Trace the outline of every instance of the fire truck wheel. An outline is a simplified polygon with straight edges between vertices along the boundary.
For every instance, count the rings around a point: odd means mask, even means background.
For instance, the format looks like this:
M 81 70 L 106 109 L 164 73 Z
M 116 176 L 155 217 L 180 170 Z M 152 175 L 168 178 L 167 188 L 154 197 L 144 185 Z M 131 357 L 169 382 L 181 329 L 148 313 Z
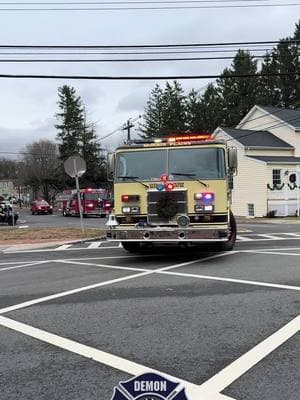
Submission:
M 236 240 L 237 230 L 236 221 L 234 216 L 232 212 L 230 210 L 230 235 L 228 241 L 224 242 L 220 244 L 220 251 L 228 251 L 232 250 L 235 244 Z
M 122 245 L 125 250 L 131 253 L 137 253 L 141 251 L 141 247 L 139 242 L 122 242 Z

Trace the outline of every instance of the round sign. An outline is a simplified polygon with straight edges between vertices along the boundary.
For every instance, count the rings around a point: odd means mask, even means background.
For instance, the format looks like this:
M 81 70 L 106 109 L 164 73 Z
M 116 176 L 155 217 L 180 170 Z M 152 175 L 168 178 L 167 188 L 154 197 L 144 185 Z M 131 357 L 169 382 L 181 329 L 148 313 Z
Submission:
M 68 158 L 64 163 L 64 167 L 65 171 L 71 178 L 80 177 L 86 172 L 86 163 L 84 159 L 78 155 L 76 155 Z

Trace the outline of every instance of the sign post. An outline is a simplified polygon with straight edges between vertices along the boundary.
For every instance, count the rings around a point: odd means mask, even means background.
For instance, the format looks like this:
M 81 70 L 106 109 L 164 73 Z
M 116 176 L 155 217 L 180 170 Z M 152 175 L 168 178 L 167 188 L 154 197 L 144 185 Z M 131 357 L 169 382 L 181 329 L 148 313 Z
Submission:
M 299 208 L 300 204 L 298 203 L 300 203 L 299 198 L 299 194 L 300 178 L 300 170 L 297 170 L 296 173 L 296 189 L 297 201 L 296 205 L 297 203 L 297 217 L 299 217 L 300 216 L 300 212 Z
M 77 199 L 80 217 L 81 231 L 84 236 L 85 232 L 83 220 L 83 214 L 81 200 L 80 196 L 79 177 L 81 177 L 86 171 L 86 164 L 85 160 L 78 155 L 76 155 L 69 157 L 64 163 L 64 167 L 65 171 L 70 177 L 75 178 L 76 187 L 77 195 Z

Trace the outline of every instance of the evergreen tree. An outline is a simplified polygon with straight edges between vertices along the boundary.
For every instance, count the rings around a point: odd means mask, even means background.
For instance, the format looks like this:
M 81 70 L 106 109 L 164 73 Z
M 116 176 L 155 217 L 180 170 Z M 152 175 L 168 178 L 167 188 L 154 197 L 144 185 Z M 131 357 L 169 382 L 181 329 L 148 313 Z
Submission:
M 150 95 L 143 117 L 144 122 L 140 125 L 140 129 L 143 133 L 142 137 L 146 138 L 151 137 L 161 137 L 178 132 L 184 132 L 186 129 L 186 122 L 185 99 L 184 93 L 180 83 L 174 81 L 171 85 L 168 81 L 163 91 L 159 85 L 155 86 Z
M 276 76 L 262 76 L 258 78 L 257 103 L 258 104 L 267 106 L 269 105 L 276 106 L 280 106 L 281 93 L 279 87 L 279 83 L 280 77 Z M 264 60 L 261 66 L 261 73 L 270 75 L 278 73 L 277 56 L 274 51 L 270 54 L 268 53 L 264 58 Z
M 281 40 L 276 49 L 277 65 L 278 72 L 290 74 L 290 75 L 281 76 L 279 80 L 279 87 L 281 94 L 281 100 L 280 105 L 285 108 L 294 108 L 297 100 L 296 95 L 295 74 L 298 70 L 299 73 L 299 64 L 297 50 L 297 46 L 287 40 L 290 40 L 288 39 Z
M 189 93 L 186 98 L 186 126 L 188 131 L 193 132 L 198 132 L 203 131 L 203 120 L 201 112 L 201 103 L 200 98 L 196 91 L 197 90 L 192 89 Z
M 60 159 L 65 160 L 74 153 L 80 153 L 80 138 L 83 132 L 84 122 L 84 109 L 80 97 L 76 96 L 76 92 L 75 88 L 65 85 L 58 88 L 58 93 L 59 99 L 58 104 L 60 111 L 55 115 L 59 122 L 55 127 L 58 129 L 57 137 L 59 144 Z
M 63 161 L 73 154 L 79 154 L 86 162 L 87 166 L 87 170 L 81 179 L 81 186 L 91 186 L 96 187 L 102 185 L 105 180 L 105 171 L 104 159 L 101 154 L 101 147 L 97 139 L 94 126 L 86 121 L 86 111 L 80 97 L 76 95 L 76 90 L 72 87 L 65 85 L 58 90 L 59 99 L 58 104 L 60 111 L 56 116 L 60 123 L 55 126 L 58 130 L 57 138 L 59 141 L 59 149 L 60 157 Z M 65 181 L 67 186 L 73 186 L 73 181 L 69 179 Z
M 300 52 L 300 19 L 299 21 L 296 25 L 295 33 L 293 38 L 299 42 L 295 43 L 294 46 L 295 50 L 294 50 L 296 61 L 296 70 L 298 73 L 295 78 L 296 96 L 294 106 L 294 108 L 300 109 L 300 60 L 299 56 Z
M 183 133 L 186 129 L 186 119 L 185 100 L 185 96 L 182 87 L 178 81 L 174 81 L 172 85 L 167 81 L 163 96 L 163 102 L 164 106 L 163 113 L 163 118 L 162 131 L 163 135 L 166 135 L 176 133 Z
M 106 179 L 105 175 L 105 165 L 104 158 L 101 152 L 102 151 L 100 143 L 98 142 L 96 133 L 93 124 L 86 124 L 85 122 L 80 139 L 79 154 L 85 159 L 87 166 L 87 170 L 81 179 L 84 185 L 97 187 L 101 186 Z
M 144 123 L 140 124 L 140 129 L 143 133 L 142 137 L 146 138 L 147 137 L 157 137 L 162 130 L 163 122 L 163 111 L 165 107 L 163 95 L 163 91 L 159 85 L 157 84 L 151 92 L 144 112 L 143 119 Z
M 222 118 L 225 124 L 231 126 L 235 126 L 246 114 L 253 106 L 256 102 L 257 88 L 257 77 L 235 77 L 235 75 L 252 75 L 257 73 L 257 63 L 252 58 L 249 52 L 241 50 L 239 50 L 234 58 L 230 69 L 225 69 L 221 78 L 217 80 L 217 87 L 221 94 L 223 101 L 222 114 Z
M 223 125 L 224 118 L 223 113 L 223 100 L 220 94 L 219 89 L 212 84 L 209 84 L 205 92 L 201 97 L 200 102 L 200 113 L 202 121 L 203 127 L 203 131 L 209 132 L 213 132 L 219 125 Z

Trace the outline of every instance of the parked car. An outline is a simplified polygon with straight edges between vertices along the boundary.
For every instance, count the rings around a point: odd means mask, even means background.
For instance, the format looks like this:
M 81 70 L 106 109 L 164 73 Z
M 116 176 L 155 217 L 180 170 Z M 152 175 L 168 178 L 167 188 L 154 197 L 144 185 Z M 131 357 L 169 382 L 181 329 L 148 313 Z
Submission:
M 53 209 L 52 207 L 47 201 L 43 200 L 36 200 L 31 203 L 31 209 L 32 215 L 37 214 L 51 214 L 53 213 Z

